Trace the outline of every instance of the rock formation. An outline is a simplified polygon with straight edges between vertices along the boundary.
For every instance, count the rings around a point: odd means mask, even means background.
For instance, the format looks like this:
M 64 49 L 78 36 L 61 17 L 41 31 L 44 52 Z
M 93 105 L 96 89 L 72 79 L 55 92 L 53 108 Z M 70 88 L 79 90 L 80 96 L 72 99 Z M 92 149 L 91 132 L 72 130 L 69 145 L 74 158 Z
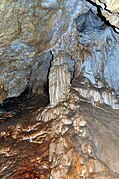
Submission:
M 100 6 L 102 14 L 107 20 L 108 21 L 114 26 L 116 26 L 114 27 L 118 29 L 116 29 L 119 34 L 118 28 L 119 30 L 119 1 L 117 0 L 93 0 L 89 1 L 92 2 L 96 3 L 99 7 Z
M 50 64 L 52 57 L 50 50 L 54 54 L 58 54 L 58 50 L 63 50 L 66 54 L 70 56 L 75 63 L 75 76 L 83 72 L 85 77 L 90 80 L 95 87 L 102 88 L 112 89 L 114 91 L 109 93 L 111 96 L 106 98 L 114 98 L 109 100 L 113 101 L 108 103 L 103 94 L 98 94 L 102 96 L 99 102 L 106 102 L 106 104 L 110 105 L 114 108 L 118 109 L 118 101 L 115 96 L 118 95 L 119 78 L 118 67 L 118 44 L 119 36 L 113 31 L 112 27 L 107 26 L 98 16 L 98 9 L 87 1 L 79 1 L 75 0 L 72 4 L 70 1 L 63 2 L 55 1 L 29 2 L 24 1 L 23 4 L 19 1 L 11 3 L 1 3 L 1 17 L 4 16 L 1 20 L 2 24 L 1 29 L 1 66 L 0 86 L 1 85 L 5 87 L 1 91 L 1 104 L 6 98 L 18 96 L 27 88 L 32 88 L 32 93 L 43 93 L 44 91 L 43 86 L 48 84 L 47 77 L 49 73 Z M 39 73 L 38 77 L 34 77 Z M 11 22 L 11 26 L 8 24 Z M 97 38 L 99 34 L 100 38 Z M 74 65 L 69 63 L 68 65 Z M 7 22 L 9 18 L 9 23 Z
M 50 102 L 51 106 L 55 106 L 56 105 L 61 101 L 65 101 L 68 97 L 70 89 L 70 73 L 68 71 L 68 65 L 66 59 L 66 54 L 63 52 L 59 52 L 59 53 L 54 60 L 53 59 L 51 70 L 50 68 L 49 79 L 49 86 Z
M 0 179 L 22 179 L 26 178 L 49 179 L 112 179 L 119 178 L 119 83 L 119 11 L 119 3 L 115 0 L 46 0 L 26 1 L 28 0 L 9 1 L 3 0 L 0 5 L 0 25 L 1 29 L 0 34 L 0 133 Z
M 75 89 L 70 89 L 69 98 L 64 102 L 62 101 L 56 106 L 52 108 L 49 106 L 37 110 L 31 114 L 25 113 L 24 117 L 19 116 L 19 118 L 13 119 L 12 122 L 8 121 L 1 125 L 0 132 L 1 141 L 0 146 L 0 177 L 3 178 L 15 179 L 28 178 L 38 178 L 49 179 L 47 178 L 60 179 L 75 178 L 79 179 L 84 178 L 93 179 L 106 179 L 110 178 L 112 179 L 119 178 L 119 157 L 119 143 L 118 141 L 119 135 L 118 131 L 119 127 L 119 111 L 114 110 L 106 106 L 95 107 L 83 98 L 80 95 Z

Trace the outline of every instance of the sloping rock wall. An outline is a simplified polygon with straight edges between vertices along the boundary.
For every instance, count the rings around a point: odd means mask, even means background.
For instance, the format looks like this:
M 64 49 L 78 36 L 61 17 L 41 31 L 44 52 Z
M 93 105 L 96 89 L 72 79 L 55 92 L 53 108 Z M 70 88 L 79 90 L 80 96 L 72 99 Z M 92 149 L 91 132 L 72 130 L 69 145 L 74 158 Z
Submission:
M 49 178 L 56 179 L 83 179 L 81 178 L 90 179 L 119 179 L 119 143 L 119 136 L 118 132 L 119 128 L 119 110 L 114 110 L 107 106 L 95 107 L 90 104 L 89 101 L 81 97 L 77 90 L 71 89 L 69 94 L 69 98 L 64 102 L 61 102 L 55 107 L 48 106 L 44 108 L 40 108 L 31 114 L 25 114 L 22 118 L 10 119 L 13 122 L 8 121 L 2 124 L 0 122 L 0 179 L 15 179 L 34 178 L 49 179 Z

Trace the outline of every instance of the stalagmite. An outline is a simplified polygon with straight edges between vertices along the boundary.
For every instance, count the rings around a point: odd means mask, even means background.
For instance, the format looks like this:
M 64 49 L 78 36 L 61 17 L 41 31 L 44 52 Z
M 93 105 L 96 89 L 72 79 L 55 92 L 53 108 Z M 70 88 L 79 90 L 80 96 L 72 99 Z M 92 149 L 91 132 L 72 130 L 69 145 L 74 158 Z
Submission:
M 67 98 L 69 94 L 70 86 L 70 73 L 68 71 L 68 65 L 66 59 L 66 54 L 62 51 L 60 51 L 56 57 L 52 62 L 52 66 L 50 70 L 49 77 L 49 88 L 50 102 L 51 106 L 55 106 L 56 105 L 61 101 L 65 101 Z

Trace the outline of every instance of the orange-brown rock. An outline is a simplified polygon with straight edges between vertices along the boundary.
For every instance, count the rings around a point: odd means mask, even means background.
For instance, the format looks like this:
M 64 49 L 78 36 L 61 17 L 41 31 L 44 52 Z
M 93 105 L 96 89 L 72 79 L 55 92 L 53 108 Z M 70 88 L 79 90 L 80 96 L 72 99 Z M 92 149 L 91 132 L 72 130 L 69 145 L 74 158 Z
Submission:
M 27 113 L 22 119 L 17 117 L 17 119 L 11 118 L 1 123 L 0 132 L 1 139 L 0 146 L 0 177 L 3 178 L 16 179 L 25 178 L 62 179 L 80 179 L 84 178 L 91 179 L 104 179 L 114 179 L 119 177 L 119 152 L 118 131 L 119 117 L 118 119 L 119 112 L 105 106 L 96 107 L 92 106 L 89 102 L 80 97 L 77 91 L 71 89 L 69 97 L 65 102 L 61 102 L 52 109 L 49 105 L 45 108 L 41 108 L 30 114 Z

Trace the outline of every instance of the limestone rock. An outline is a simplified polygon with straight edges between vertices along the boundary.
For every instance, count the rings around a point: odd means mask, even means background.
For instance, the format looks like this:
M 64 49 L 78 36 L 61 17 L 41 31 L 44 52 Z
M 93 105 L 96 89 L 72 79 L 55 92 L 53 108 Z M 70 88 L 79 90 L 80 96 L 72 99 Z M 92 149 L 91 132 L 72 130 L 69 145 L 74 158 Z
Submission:
M 82 76 L 88 80 L 83 82 L 82 83 L 82 87 L 84 84 L 84 87 L 80 92 L 81 95 L 88 99 L 95 98 L 94 102 L 100 101 L 101 103 L 101 97 L 102 99 L 103 103 L 110 105 L 115 109 L 119 108 L 118 103 L 118 97 L 119 83 L 118 85 L 119 79 L 119 72 L 118 74 L 119 65 L 118 67 L 119 42 L 117 38 L 117 34 L 113 31 L 111 27 L 106 26 L 100 19 L 99 17 L 90 11 L 89 12 L 80 16 L 76 19 L 77 28 L 79 33 L 79 41 L 82 45 L 80 52 L 80 61 L 77 61 L 76 71 L 78 71 L 77 76 L 77 77 L 81 75 Z M 93 85 L 96 90 L 95 92 L 93 91 L 88 90 L 91 82 L 92 86 Z M 97 37 L 100 36 L 100 38 Z M 106 92 L 108 91 L 109 93 Z M 91 95 L 89 94 L 92 93 Z M 101 96 L 100 95 L 101 92 Z
M 34 77 L 29 80 L 31 71 L 35 74 L 31 69 L 35 63 L 37 68 L 35 71 L 39 73 L 39 69 L 37 61 L 37 53 L 40 56 L 46 52 L 51 50 L 54 53 L 58 53 L 59 49 L 65 51 L 74 61 L 77 65 L 76 66 L 75 75 L 81 70 L 77 67 L 80 62 L 81 55 L 85 57 L 83 58 L 88 58 L 89 54 L 93 54 L 98 58 L 97 56 L 102 59 L 104 54 L 106 62 L 105 66 L 104 77 L 109 84 L 111 81 L 111 87 L 117 88 L 118 84 L 118 67 L 117 61 L 115 57 L 112 57 L 113 55 L 118 57 L 118 42 L 119 38 L 118 35 L 115 35 L 111 28 L 107 28 L 96 15 L 98 13 L 96 8 L 89 2 L 85 0 L 83 1 L 74 0 L 73 2 L 70 0 L 67 1 L 51 0 L 42 1 L 38 0 L 34 2 L 30 0 L 28 3 L 26 0 L 20 1 L 21 0 L 7 2 L 3 0 L 0 5 L 0 25 L 1 29 L 0 40 L 1 41 L 0 48 L 0 55 L 3 61 L 4 59 L 13 59 L 12 64 L 13 66 L 17 64 L 26 66 L 26 70 L 21 74 L 19 73 L 20 78 L 22 79 L 22 77 L 26 80 L 21 85 L 21 80 L 17 81 L 18 86 L 14 84 L 19 89 L 16 93 L 16 87 L 14 92 L 9 89 L 7 80 L 9 79 L 13 85 L 13 78 L 11 73 L 10 78 L 6 77 L 5 73 L 2 70 L 1 73 L 2 79 L 0 79 L 0 84 L 4 84 L 4 85 L 7 90 L 7 94 L 1 94 L 5 100 L 6 96 L 7 97 L 17 96 L 22 93 L 25 88 L 27 87 L 29 82 L 33 81 Z M 105 8 L 104 11 L 105 12 L 104 17 L 109 13 L 111 18 L 112 14 L 116 20 L 110 19 L 111 24 L 116 23 L 118 28 L 118 5 L 117 1 L 94 1 L 97 3 L 107 5 L 108 12 Z M 29 83 L 34 85 L 32 87 L 35 93 L 42 91 L 38 86 L 38 82 L 36 82 L 36 87 L 34 83 Z M 114 53 L 108 54 L 104 51 L 102 54 L 103 49 L 108 50 Z M 78 26 L 76 28 L 77 19 L 82 27 Z M 95 44 L 99 44 L 96 49 L 91 47 Z M 11 69 L 5 68 L 8 75 L 10 70 Z M 100 40 L 95 37 L 98 36 L 98 32 L 100 35 Z M 4 69 L 3 62 L 0 66 Z M 115 71 L 113 69 L 115 65 L 117 68 Z M 15 72 L 12 67 L 13 75 Z M 89 33 L 89 29 L 91 29 L 91 34 Z M 90 59 L 95 58 L 93 57 L 89 57 Z M 14 77 L 17 82 L 16 75 L 15 77 Z M 84 28 L 85 25 L 88 28 Z M 111 77 L 109 78 L 110 74 L 111 72 Z M 111 13 L 109 11 L 113 11 Z
M 3 0 L 0 4 L 0 28 L 1 26 L 0 39 L 1 42 L 0 47 L 0 68 L 1 66 L 0 75 L 0 84 L 3 84 L 6 92 L 1 92 L 1 103 L 5 99 L 11 97 L 20 95 L 29 85 L 29 83 L 34 93 L 38 93 L 42 92 L 41 88 L 46 82 L 46 76 L 49 75 L 45 71 L 45 77 L 41 81 L 42 84 L 38 85 L 39 81 L 37 80 L 33 82 L 34 79 L 37 74 L 40 81 L 40 75 L 42 74 L 41 69 L 43 67 L 39 67 L 38 56 L 42 56 L 45 52 L 49 51 L 54 48 L 57 43 L 62 35 L 67 32 L 67 31 L 71 25 L 70 21 L 71 23 L 75 17 L 72 16 L 72 12 L 76 16 L 78 12 L 77 9 L 81 12 L 87 11 L 88 7 L 84 7 L 84 10 L 80 9 L 80 7 L 83 7 L 83 1 L 78 4 L 78 0 L 73 3 L 69 1 L 42 1 L 38 0 L 34 2 L 32 1 L 27 2 L 26 0 L 20 1 L 9 1 Z M 43 62 L 46 67 L 46 71 L 47 71 L 49 66 L 49 61 L 47 65 Z M 31 72 L 33 76 L 31 77 Z
M 52 54 L 49 52 L 43 53 L 42 55 L 40 54 L 35 55 L 35 47 L 31 47 L 27 44 L 25 43 L 13 42 L 10 47 L 2 49 L 0 57 L 0 83 L 1 87 L 0 94 L 0 99 L 1 103 L 7 98 L 20 96 L 19 95 L 27 88 L 31 88 L 33 93 L 42 94 L 47 94 L 48 88 L 47 90 L 48 83 L 47 79 L 48 73 L 50 66 L 50 62 L 52 59 Z
M 30 87 L 33 93 L 44 93 L 50 97 L 50 104 L 45 107 L 38 109 L 39 105 L 34 108 L 35 103 L 29 109 L 29 101 L 26 101 L 28 108 L 23 110 L 22 106 L 16 117 L 11 111 L 7 112 L 0 110 L 0 149 L 0 178 L 19 179 L 29 178 L 52 179 L 79 179 L 83 178 L 92 179 L 109 179 L 119 178 L 119 95 L 119 36 L 113 29 L 119 27 L 118 1 L 114 0 L 94 0 L 90 1 L 82 0 L 40 0 L 32 1 L 22 0 L 13 1 L 2 0 L 0 4 L 0 67 L 0 103 L 3 103 L 5 99 L 10 97 L 19 96 L 26 88 Z M 108 25 L 101 19 L 97 5 L 99 5 L 103 16 L 109 21 Z M 43 103 L 40 98 L 38 103 Z M 49 86 L 49 94 L 47 94 Z
M 44 43 L 49 40 L 51 39 L 52 33 L 53 33 L 51 28 L 52 28 L 55 22 L 56 16 L 55 12 L 47 10 L 44 10 L 41 6 L 41 1 L 38 1 L 40 0 L 34 2 L 32 1 L 27 2 L 26 0 L 21 1 L 9 1 L 11 2 L 2 1 L 0 5 L 0 10 L 1 8 L 0 14 L 1 20 L 0 18 L 1 25 L 0 23 L 1 29 L 1 34 L 0 36 L 1 46 L 4 46 L 9 44 L 15 39 L 19 39 L 19 41 L 23 40 L 26 42 L 34 43 L 42 42 L 43 38 L 46 33 L 48 33 L 48 36 L 46 37 L 46 41 L 44 39 Z M 46 28 L 46 21 L 49 28 Z M 41 19 L 40 21 L 38 20 Z M 44 30 L 45 27 L 45 31 Z
M 31 70 L 30 80 L 29 84 L 31 88 L 33 93 L 42 94 L 48 95 L 48 77 L 50 66 L 50 64 L 52 60 L 52 56 L 51 52 L 47 52 L 42 54 L 39 54 L 35 55 L 33 59 L 33 64 Z
M 4 59 L 0 61 L 1 64 L 0 69 L 1 74 L 0 77 L 0 82 L 1 86 L 5 86 L 1 89 L 0 97 L 1 95 L 1 101 L 2 103 L 4 99 L 11 97 L 18 96 L 27 88 L 30 76 L 30 63 L 29 61 L 14 59 Z
M 68 71 L 68 65 L 66 61 L 66 54 L 62 51 L 60 51 L 58 55 L 59 56 L 56 56 L 52 62 L 52 67 L 50 68 L 49 79 L 49 86 L 50 102 L 51 106 L 53 106 L 57 105 L 60 101 L 64 101 L 68 98 L 70 87 L 70 73 Z

